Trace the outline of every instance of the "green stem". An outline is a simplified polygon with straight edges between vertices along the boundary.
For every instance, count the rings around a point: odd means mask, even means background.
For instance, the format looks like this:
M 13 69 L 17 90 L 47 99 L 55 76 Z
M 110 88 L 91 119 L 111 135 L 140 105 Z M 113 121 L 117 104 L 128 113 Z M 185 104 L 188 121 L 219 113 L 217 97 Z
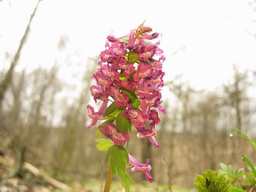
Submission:
M 105 185 L 104 188 L 104 192 L 110 192 L 110 190 L 112 182 L 112 170 L 110 166 L 109 166 L 106 177 Z

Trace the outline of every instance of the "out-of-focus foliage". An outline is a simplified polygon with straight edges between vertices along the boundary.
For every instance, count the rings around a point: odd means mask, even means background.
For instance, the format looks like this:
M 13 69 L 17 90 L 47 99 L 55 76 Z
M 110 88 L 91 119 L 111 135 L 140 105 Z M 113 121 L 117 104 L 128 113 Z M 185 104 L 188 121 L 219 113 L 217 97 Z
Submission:
M 227 180 L 228 179 L 231 183 L 234 183 L 240 179 L 244 174 L 243 170 L 236 170 L 233 166 L 224 164 L 225 163 L 221 163 L 220 166 L 219 172 L 220 174 L 225 176 Z
M 222 175 L 215 171 L 207 170 L 209 171 L 206 171 L 200 175 L 196 177 L 195 184 L 194 184 L 198 192 L 229 192 L 231 187 L 231 183 Z
M 222 163 L 220 164 L 220 168 L 218 171 L 214 171 L 210 170 L 205 172 L 201 175 L 197 177 L 195 181 L 195 185 L 199 192 L 208 191 L 225 191 L 236 192 L 245 191 L 247 188 L 249 192 L 255 190 L 256 182 L 256 166 L 254 162 L 247 155 L 243 155 L 242 158 L 243 163 L 244 161 L 244 169 L 237 170 L 233 166 L 224 164 Z M 255 150 L 254 140 L 245 134 L 243 132 L 239 131 L 239 135 L 249 143 L 253 148 Z

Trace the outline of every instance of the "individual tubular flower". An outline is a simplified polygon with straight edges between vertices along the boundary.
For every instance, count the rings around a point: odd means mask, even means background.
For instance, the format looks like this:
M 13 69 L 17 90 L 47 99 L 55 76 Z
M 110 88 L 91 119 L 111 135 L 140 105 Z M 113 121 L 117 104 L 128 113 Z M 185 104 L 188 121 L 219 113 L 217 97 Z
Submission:
M 87 126 L 87 127 L 91 127 L 95 125 L 99 119 L 103 118 L 104 111 L 106 110 L 107 104 L 108 103 L 107 99 L 104 99 L 98 112 L 95 112 L 93 107 L 90 105 L 87 106 L 87 111 L 88 115 L 91 119 L 92 120 L 90 124 L 88 125 Z
M 150 165 L 148 160 L 147 159 L 146 163 L 142 163 L 140 162 L 131 155 L 130 154 L 128 155 L 129 163 L 131 166 L 131 171 L 135 171 L 142 172 L 144 175 L 147 181 L 152 182 L 153 180 L 153 178 L 151 174 L 151 169 L 152 169 L 151 165 Z
M 117 128 L 111 123 L 109 124 L 107 124 L 100 127 L 100 130 L 104 135 L 112 140 L 114 144 L 119 145 L 124 145 L 129 139 L 129 134 L 127 133 L 122 133 L 118 132 Z
M 121 93 L 119 88 L 113 87 L 111 87 L 110 90 L 111 91 L 111 95 L 115 101 L 115 105 L 116 103 L 117 107 L 121 107 L 125 108 L 128 104 L 129 100 L 128 96 L 123 93 Z
M 95 83 L 90 89 L 95 102 L 101 101 L 102 103 L 97 113 L 92 106 L 87 106 L 88 115 L 91 120 L 89 127 L 95 126 L 99 120 L 106 120 L 99 128 L 105 137 L 111 139 L 114 144 L 123 147 L 129 141 L 129 131 L 132 124 L 137 132 L 138 137 L 147 139 L 154 147 L 160 147 L 156 139 L 156 125 L 160 122 L 158 113 L 164 110 L 161 104 L 161 89 L 163 86 L 163 79 L 164 73 L 162 70 L 162 65 L 165 59 L 163 52 L 159 47 L 159 42 L 155 41 L 159 34 L 153 33 L 151 28 L 140 25 L 137 29 L 133 30 L 126 36 L 119 38 L 112 36 L 108 36 L 105 48 L 99 55 L 99 66 L 93 76 Z M 139 171 L 144 173 L 148 181 L 152 181 L 150 174 L 151 166 L 147 163 L 143 164 L 139 162 L 129 154 L 129 161 L 133 171 Z

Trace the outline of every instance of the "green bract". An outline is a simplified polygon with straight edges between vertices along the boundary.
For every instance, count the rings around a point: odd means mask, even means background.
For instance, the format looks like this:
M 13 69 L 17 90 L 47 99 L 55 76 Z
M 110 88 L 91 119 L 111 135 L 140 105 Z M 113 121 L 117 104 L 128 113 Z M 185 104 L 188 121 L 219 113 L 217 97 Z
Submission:
M 120 177 L 121 179 L 121 181 L 127 192 L 128 190 L 129 192 L 129 188 L 132 182 L 132 180 L 128 174 L 127 172 L 128 162 L 128 153 L 125 148 L 121 146 L 114 145 L 108 149 L 107 159 L 110 167 L 111 167 L 113 174 Z
M 131 131 L 131 123 L 128 119 L 124 114 L 125 113 L 119 113 L 119 114 L 116 118 L 116 124 L 118 131 L 123 132 L 127 132 Z
M 128 63 L 134 64 L 132 63 L 138 63 L 139 62 L 139 58 L 138 54 L 132 51 L 131 51 L 127 53 L 127 59 Z
M 140 102 L 138 98 L 135 93 L 132 92 L 125 89 L 122 89 L 122 92 L 126 94 L 131 102 L 133 108 L 138 109 L 140 105 Z
M 114 104 L 116 103 L 112 103 L 109 107 L 108 106 L 104 114 L 104 119 L 107 120 L 114 120 L 123 110 L 119 108 Z
M 128 80 L 127 79 L 123 72 L 121 73 L 120 74 L 119 79 L 122 81 Z
M 117 109 L 118 109 L 114 102 L 110 105 L 109 105 L 105 111 L 104 116 L 106 116 L 110 114 L 116 110 Z
M 111 147 L 113 146 L 113 142 L 111 140 L 103 138 L 98 138 L 100 139 L 96 139 L 96 148 L 100 151 L 108 151 L 110 147 Z

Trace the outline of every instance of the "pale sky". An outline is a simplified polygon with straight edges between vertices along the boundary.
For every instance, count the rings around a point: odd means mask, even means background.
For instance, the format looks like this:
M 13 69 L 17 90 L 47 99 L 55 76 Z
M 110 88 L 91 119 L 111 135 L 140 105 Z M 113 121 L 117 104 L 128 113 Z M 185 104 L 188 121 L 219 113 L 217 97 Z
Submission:
M 61 70 L 60 75 L 64 79 L 75 84 L 81 80 L 82 73 L 81 64 L 86 69 L 87 58 L 96 56 L 104 48 L 105 38 L 109 33 L 119 36 L 126 34 L 145 20 L 147 25 L 151 27 L 162 34 L 161 47 L 165 50 L 167 59 L 163 68 L 166 73 L 166 80 L 173 78 L 177 75 L 182 74 L 184 79 L 197 88 L 213 88 L 227 82 L 231 76 L 233 64 L 242 69 L 256 70 L 256 39 L 253 35 L 256 31 L 256 13 L 250 0 L 160 0 L 156 1 L 148 0 L 90 0 L 42 0 L 38 12 L 32 24 L 30 35 L 22 53 L 19 68 L 30 70 L 39 66 L 50 68 L 55 62 L 61 63 L 69 59 L 69 66 L 60 66 Z M 24 30 L 36 1 L 32 0 L 0 0 L 0 69 L 7 65 L 10 61 L 5 61 L 4 56 L 6 52 L 13 54 Z M 68 40 L 68 46 L 64 53 L 60 53 L 56 46 L 61 36 L 66 36 Z

